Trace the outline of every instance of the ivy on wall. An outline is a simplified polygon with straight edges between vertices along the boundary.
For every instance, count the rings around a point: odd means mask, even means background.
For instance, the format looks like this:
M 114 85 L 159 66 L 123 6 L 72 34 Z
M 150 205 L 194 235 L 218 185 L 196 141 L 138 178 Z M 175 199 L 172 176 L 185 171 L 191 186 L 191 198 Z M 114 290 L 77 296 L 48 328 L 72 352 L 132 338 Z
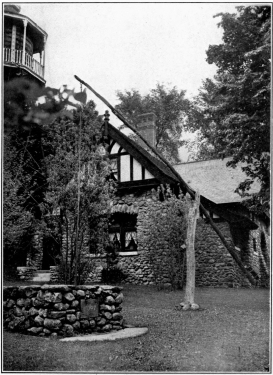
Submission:
M 157 206 L 153 205 L 147 214 L 147 224 L 150 229 L 146 241 L 149 251 L 149 258 L 153 271 L 156 284 L 160 289 L 166 286 L 170 286 L 174 289 L 182 289 L 183 287 L 185 263 L 185 248 L 187 220 L 188 204 L 186 198 L 183 196 L 176 197 L 168 187 L 165 196 L 164 202 L 158 202 Z

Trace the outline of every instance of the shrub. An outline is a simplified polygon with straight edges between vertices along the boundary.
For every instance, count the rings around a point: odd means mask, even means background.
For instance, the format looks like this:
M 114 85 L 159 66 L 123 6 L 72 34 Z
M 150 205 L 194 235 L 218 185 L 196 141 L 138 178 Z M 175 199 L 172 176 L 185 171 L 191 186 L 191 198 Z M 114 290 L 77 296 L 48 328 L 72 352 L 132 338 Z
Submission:
M 127 276 L 123 271 L 118 265 L 118 256 L 117 249 L 114 247 L 110 245 L 106 247 L 106 260 L 107 264 L 106 268 L 103 268 L 101 276 L 102 278 L 102 282 L 111 283 L 119 283 L 126 279 Z
M 116 266 L 112 268 L 103 268 L 101 276 L 102 276 L 102 282 L 107 283 L 119 283 L 123 281 L 127 278 L 127 276 L 123 271 L 122 269 L 117 266 Z

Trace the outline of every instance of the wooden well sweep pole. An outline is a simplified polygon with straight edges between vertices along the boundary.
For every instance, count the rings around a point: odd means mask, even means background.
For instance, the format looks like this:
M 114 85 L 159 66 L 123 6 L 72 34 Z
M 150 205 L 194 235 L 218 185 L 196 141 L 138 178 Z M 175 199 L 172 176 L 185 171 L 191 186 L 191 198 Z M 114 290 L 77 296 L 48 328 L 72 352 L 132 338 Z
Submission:
M 81 83 L 84 85 L 100 99 L 104 103 L 105 103 L 112 112 L 130 129 L 150 148 L 153 152 L 169 169 L 176 177 L 180 183 L 187 191 L 192 198 L 195 199 L 195 192 L 190 187 L 182 178 L 179 174 L 167 160 L 162 156 L 158 152 L 154 147 L 150 145 L 147 141 L 126 119 L 120 112 L 111 105 L 108 101 L 95 91 L 92 87 L 75 75 L 74 77 Z M 200 209 L 212 227 L 219 237 L 225 247 L 234 259 L 238 265 L 252 285 L 256 285 L 256 281 L 245 267 L 235 251 L 228 243 L 220 231 L 211 218 L 209 214 L 202 204 L 200 202 Z

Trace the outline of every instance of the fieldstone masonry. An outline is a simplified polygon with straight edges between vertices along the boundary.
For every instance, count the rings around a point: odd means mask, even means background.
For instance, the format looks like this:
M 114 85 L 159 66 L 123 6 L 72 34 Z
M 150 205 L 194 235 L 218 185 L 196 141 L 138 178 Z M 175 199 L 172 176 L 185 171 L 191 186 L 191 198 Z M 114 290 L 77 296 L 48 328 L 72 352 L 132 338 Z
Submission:
M 50 281 L 52 284 L 57 283 L 60 281 L 59 267 L 57 266 L 50 266 Z
M 127 206 L 128 208 L 132 206 L 138 209 L 137 228 L 138 245 L 137 254 L 129 255 L 124 255 L 120 253 L 118 265 L 127 276 L 125 282 L 140 285 L 155 285 L 154 277 L 149 258 L 148 247 L 147 249 L 145 238 L 149 230 L 147 227 L 147 216 L 150 210 L 157 210 L 159 215 L 162 214 L 161 202 L 159 201 L 157 192 L 154 189 L 136 197 L 133 193 L 116 199 L 114 205 L 121 207 Z M 100 256 L 92 260 L 96 263 L 95 272 L 90 277 L 89 282 L 101 282 L 100 274 L 102 269 L 106 264 L 105 258 Z M 161 275 L 169 286 L 169 279 L 166 271 L 166 275 Z M 166 247 L 166 244 L 162 245 Z
M 17 267 L 18 276 L 20 280 L 25 281 L 27 281 L 32 280 L 32 279 L 34 275 L 37 270 L 37 268 L 35 267 Z
M 219 287 L 249 287 L 250 284 L 237 264 L 222 243 L 218 236 L 207 222 L 200 217 L 197 222 L 195 246 L 196 252 L 196 286 Z M 152 209 L 159 215 L 164 215 L 164 210 L 155 190 L 151 190 L 141 195 L 130 194 L 116 199 L 113 205 L 118 205 L 121 207 L 125 205 L 129 207 L 133 205 L 138 208 L 137 228 L 138 246 L 137 254 L 129 255 L 123 255 L 120 253 L 118 265 L 127 276 L 125 282 L 128 283 L 144 285 L 155 285 L 153 272 L 149 257 L 149 249 L 146 243 L 147 236 L 149 232 L 148 214 Z M 243 232 L 245 232 L 248 238 L 245 246 L 238 250 L 238 254 L 246 266 L 250 265 L 256 267 L 259 279 L 257 286 L 265 286 L 268 282 L 268 268 L 263 255 L 259 246 L 257 246 L 257 253 L 253 252 L 252 239 L 260 236 L 260 229 L 252 231 L 248 231 L 241 228 L 239 231 L 242 238 L 242 242 L 244 242 Z M 101 281 L 100 274 L 102 269 L 105 265 L 105 259 L 101 256 L 92 260 L 96 263 L 95 272 L 90 276 L 89 281 L 97 282 Z M 229 224 L 225 221 L 216 223 L 222 233 L 231 246 L 236 250 Z M 163 271 L 161 283 L 167 287 L 171 285 L 167 268 L 165 274 Z M 159 240 L 158 246 L 162 249 L 161 254 L 163 262 L 166 251 L 167 243 Z
M 244 277 L 243 273 L 222 243 L 218 236 L 208 223 L 205 223 L 203 219 L 199 218 L 197 222 L 195 243 L 196 253 L 196 286 L 228 287 L 246 286 L 250 285 L 246 278 Z M 221 232 L 227 240 L 230 246 L 234 246 L 232 242 L 229 226 L 227 222 L 223 222 L 219 223 L 216 223 Z
M 46 285 L 40 286 L 4 287 L 3 291 L 4 325 L 8 330 L 41 336 L 72 336 L 80 333 L 107 332 L 115 330 L 121 330 L 123 327 L 122 304 L 123 300 L 122 288 L 114 286 L 84 286 L 56 285 Z
M 117 213 L 122 207 L 124 212 L 132 212 L 137 215 L 137 237 L 138 245 L 137 252 L 124 254 L 120 252 L 118 260 L 118 265 L 127 276 L 125 283 L 144 285 L 155 285 L 155 280 L 149 254 L 151 250 L 147 244 L 147 239 L 149 232 L 149 215 L 151 211 L 159 215 L 164 215 L 164 206 L 159 198 L 159 193 L 153 189 L 139 194 L 133 193 L 115 197 L 112 208 Z M 228 252 L 211 226 L 200 217 L 197 222 L 195 248 L 196 252 L 196 286 L 229 287 L 249 286 L 249 282 L 243 274 L 241 270 Z M 231 227 L 226 221 L 216 223 L 226 239 L 237 252 L 246 267 L 250 266 L 257 273 L 257 286 L 268 286 L 270 261 L 269 256 L 269 235 L 266 228 L 257 222 L 259 229 L 250 231 L 245 228 Z M 94 266 L 85 283 L 101 283 L 101 274 L 106 265 L 106 256 L 102 254 L 98 255 L 86 254 Z M 25 280 L 30 279 L 34 268 L 38 269 L 41 262 L 40 256 L 37 251 L 35 259 L 31 264 L 33 268 L 21 267 L 20 278 Z M 168 244 L 163 240 L 159 239 L 155 245 L 160 249 L 159 256 L 163 262 L 168 253 Z M 160 284 L 166 287 L 170 286 L 170 275 L 167 266 L 161 277 Z M 51 275 L 51 282 L 60 282 L 57 267 L 50 267 Z M 261 233 L 265 233 L 265 250 L 261 247 Z M 36 236 L 37 247 L 40 242 Z M 255 241 L 256 249 L 252 248 Z

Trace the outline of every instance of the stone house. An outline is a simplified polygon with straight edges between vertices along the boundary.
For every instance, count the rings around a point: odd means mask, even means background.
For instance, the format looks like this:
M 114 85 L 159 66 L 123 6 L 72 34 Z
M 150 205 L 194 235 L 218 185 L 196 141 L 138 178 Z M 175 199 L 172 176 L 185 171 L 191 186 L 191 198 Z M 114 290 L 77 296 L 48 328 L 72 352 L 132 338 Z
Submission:
M 118 183 L 116 195 L 111 208 L 111 217 L 109 225 L 109 236 L 111 241 L 119 245 L 119 255 L 118 262 L 119 266 L 127 275 L 126 282 L 137 284 L 154 285 L 154 277 L 149 257 L 149 249 L 144 238 L 150 230 L 147 221 L 150 212 L 154 211 L 161 215 L 163 210 L 164 190 L 168 185 L 177 193 L 178 179 L 165 164 L 146 150 L 144 145 L 135 141 L 110 124 L 106 115 L 104 125 L 104 144 L 109 154 L 112 166 L 112 176 Z M 239 183 L 244 180 L 244 175 L 239 165 L 236 169 L 226 167 L 227 159 L 222 159 L 178 164 L 173 167 L 193 189 L 199 189 L 201 202 L 228 242 L 237 252 L 243 263 L 257 280 L 257 284 L 263 286 L 268 285 L 269 275 L 269 218 L 265 215 L 258 217 L 251 215 L 242 203 L 242 198 L 234 192 Z M 245 286 L 249 283 L 238 266 L 208 222 L 200 215 L 197 225 L 196 234 L 196 286 L 230 287 Z M 153 146 L 155 141 L 155 115 L 151 113 L 139 116 L 138 130 Z M 102 254 L 91 253 L 86 256 L 97 265 L 89 278 L 89 282 L 100 282 L 102 269 L 106 266 L 106 256 Z M 43 264 L 42 257 L 46 257 L 49 249 L 45 248 L 34 264 L 37 269 L 41 269 Z M 162 283 L 169 286 L 169 276 L 167 272 L 162 274 Z M 48 267 L 51 271 L 53 280 L 55 269 L 54 264 L 48 263 Z M 259 187 L 255 182 L 252 192 L 258 191 Z M 22 275 L 28 270 L 21 268 Z

